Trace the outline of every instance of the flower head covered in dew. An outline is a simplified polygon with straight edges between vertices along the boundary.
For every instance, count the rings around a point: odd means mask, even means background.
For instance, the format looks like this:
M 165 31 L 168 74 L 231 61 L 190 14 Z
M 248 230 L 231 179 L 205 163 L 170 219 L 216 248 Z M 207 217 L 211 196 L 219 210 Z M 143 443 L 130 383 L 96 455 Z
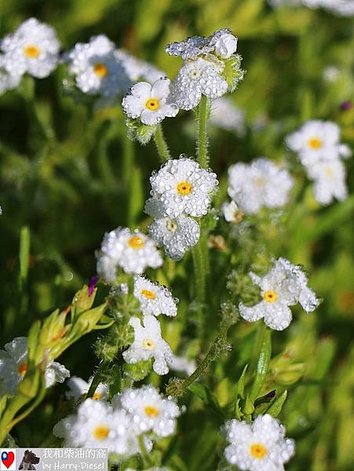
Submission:
M 285 437 L 285 428 L 279 421 L 273 418 L 268 414 L 257 416 L 252 424 L 247 424 L 246 422 L 233 419 L 227 422 L 224 427 L 224 433 L 227 440 L 231 443 L 225 448 L 224 455 L 229 464 L 236 465 L 240 470 L 249 471 L 284 471 L 284 465 L 295 453 L 295 441 Z
M 198 242 L 200 235 L 200 228 L 198 223 L 192 218 L 182 214 L 174 218 L 168 217 L 164 217 L 164 207 L 156 198 L 150 198 L 146 203 L 144 211 L 149 215 L 155 218 L 153 222 L 149 225 L 148 229 L 150 237 L 158 244 L 164 248 L 166 255 L 174 260 L 180 260 L 188 249 L 192 248 Z
M 69 399 L 79 400 L 82 396 L 88 392 L 93 380 L 93 376 L 89 378 L 87 382 L 81 378 L 75 376 L 70 378 L 67 382 L 69 389 L 66 393 L 66 397 Z M 92 400 L 107 400 L 109 393 L 109 389 L 108 385 L 103 383 L 98 383 L 97 387 L 92 396 Z
M 230 167 L 228 173 L 229 179 L 228 194 L 244 214 L 256 214 L 262 207 L 275 208 L 284 206 L 288 200 L 290 191 L 293 186 L 293 180 L 286 169 L 282 169 L 269 160 L 264 158 L 255 159 L 251 164 L 239 163 L 235 164 Z
M 172 398 L 164 398 L 152 385 L 145 385 L 138 389 L 127 389 L 114 397 L 112 403 L 121 407 L 131 414 L 132 418 L 132 425 L 137 434 L 145 433 L 151 431 L 155 433 L 157 437 L 167 437 L 174 433 L 176 425 L 176 419 L 180 414 L 180 409 Z
M 100 448 L 107 448 L 109 453 L 115 453 L 124 458 L 135 454 L 139 452 L 139 447 L 135 431 L 131 428 L 131 418 L 125 410 L 112 408 L 113 407 L 104 401 L 96 401 L 92 399 L 86 399 L 79 407 L 76 415 L 72 415 L 62 420 L 53 428 L 53 434 L 64 439 L 64 446 L 69 447 Z M 151 449 L 153 443 L 149 442 L 146 447 Z
M 166 341 L 161 336 L 161 329 L 159 321 L 153 315 L 148 315 L 143 318 L 143 326 L 137 317 L 132 317 L 128 323 L 134 328 L 134 341 L 130 347 L 123 353 L 123 357 L 127 363 L 134 364 L 140 361 L 145 361 L 150 359 L 154 359 L 153 366 L 154 371 L 159 375 L 163 375 L 167 374 L 169 370 L 167 362 L 172 359 L 172 352 L 170 347 Z
M 88 43 L 77 43 L 73 49 L 65 55 L 68 63 L 68 69 L 70 74 L 74 75 L 77 87 L 84 93 L 91 95 L 100 95 L 104 97 L 112 98 L 121 93 L 125 92 L 129 87 L 131 82 L 119 58 L 115 53 L 115 45 L 104 35 L 100 35 L 91 38 Z
M 319 301 L 314 293 L 307 285 L 307 277 L 299 267 L 292 264 L 284 258 L 280 258 L 274 262 L 273 267 L 263 278 L 251 273 L 250 274 L 253 282 L 261 288 L 262 301 L 252 307 L 248 307 L 241 303 L 239 305 L 240 316 L 248 322 L 253 322 L 263 318 L 266 325 L 272 329 L 281 331 L 288 327 L 292 319 L 292 314 L 289 306 L 299 303 L 307 313 L 314 311 L 318 307 Z
M 34 18 L 30 18 L 23 22 L 14 33 L 7 36 L 1 41 L 1 49 L 4 54 L 3 59 L 3 67 L 13 76 L 18 77 L 26 72 L 36 78 L 46 78 L 55 69 L 58 63 L 58 57 L 60 46 L 56 33 L 52 27 L 40 22 Z
M 139 231 L 132 232 L 129 228 L 118 228 L 105 234 L 100 250 L 96 252 L 98 274 L 103 277 L 105 281 L 110 283 L 115 281 L 116 277 L 117 268 L 120 267 L 127 273 L 142 274 L 147 267 L 156 268 L 162 265 L 163 261 L 154 241 Z
M 143 124 L 152 126 L 158 124 L 166 117 L 175 117 L 179 110 L 176 104 L 170 101 L 169 102 L 170 86 L 170 80 L 166 78 L 160 78 L 152 85 L 146 82 L 139 82 L 132 87 L 129 94 L 124 97 L 122 103 L 123 109 L 129 118 L 136 119 L 138 118 Z
M 157 316 L 161 314 L 164 314 L 168 316 L 176 316 L 177 312 L 177 305 L 178 299 L 172 297 L 171 293 L 167 288 L 140 276 L 135 276 L 134 281 L 134 295 L 139 301 L 141 310 L 144 316 L 147 315 L 152 315 Z
M 235 54 L 237 46 L 237 38 L 227 29 L 222 29 L 217 31 L 212 35 L 208 37 L 195 36 L 187 39 L 185 41 L 173 43 L 167 46 L 166 51 L 169 55 L 180 56 L 185 61 L 172 84 L 171 91 L 172 98 L 182 110 L 190 110 L 196 107 L 200 101 L 203 94 L 211 99 L 219 98 L 228 91 L 233 91 L 236 87 L 238 83 L 243 77 L 243 72 L 240 67 L 241 57 Z
M 4 350 L 0 350 L 0 394 L 14 395 L 16 392 L 17 386 L 22 380 L 26 374 L 28 369 L 28 362 L 27 358 L 28 352 L 28 344 L 27 337 L 17 337 L 4 346 Z M 57 362 L 52 362 L 47 364 L 45 374 L 46 388 L 50 387 L 57 382 L 63 383 L 66 378 L 70 377 L 70 372 L 64 366 Z

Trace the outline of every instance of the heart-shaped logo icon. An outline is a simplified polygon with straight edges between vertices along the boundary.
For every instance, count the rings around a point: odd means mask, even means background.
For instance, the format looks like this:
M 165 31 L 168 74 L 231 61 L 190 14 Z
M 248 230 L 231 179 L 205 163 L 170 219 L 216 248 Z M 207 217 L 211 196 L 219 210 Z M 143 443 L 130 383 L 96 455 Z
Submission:
M 1 454 L 1 460 L 3 464 L 4 464 L 6 468 L 9 468 L 12 464 L 14 462 L 15 456 L 14 452 L 10 451 L 9 452 L 3 451 Z

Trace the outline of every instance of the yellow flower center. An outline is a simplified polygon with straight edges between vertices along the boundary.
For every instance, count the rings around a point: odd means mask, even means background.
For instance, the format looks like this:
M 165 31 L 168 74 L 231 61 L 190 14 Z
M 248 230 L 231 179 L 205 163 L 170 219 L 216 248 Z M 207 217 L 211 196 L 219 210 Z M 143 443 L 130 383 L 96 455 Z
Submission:
M 312 149 L 316 150 L 320 149 L 323 145 L 323 143 L 321 139 L 317 137 L 313 137 L 308 140 L 308 146 Z
M 143 289 L 142 291 L 141 289 L 141 294 L 146 298 L 151 300 L 156 298 L 156 293 L 155 293 L 152 291 L 147 289 Z
M 177 184 L 177 191 L 181 196 L 185 196 L 190 194 L 192 191 L 192 185 L 187 181 L 183 181 Z
M 159 416 L 159 409 L 156 408 L 156 407 L 149 405 L 144 408 L 144 410 L 145 414 L 151 418 L 155 418 Z
M 108 437 L 110 429 L 105 425 L 97 425 L 99 426 L 95 427 L 92 433 L 94 438 L 99 441 L 103 441 L 104 440 Z
M 154 98 L 150 98 L 145 104 L 145 107 L 150 110 L 153 111 L 155 111 L 159 109 L 160 107 L 160 103 L 158 99 Z
M 95 392 L 92 397 L 93 400 L 100 400 L 102 396 L 103 395 L 99 392 Z
M 277 293 L 271 290 L 269 290 L 264 293 L 263 298 L 266 302 L 271 303 L 275 302 L 278 297 Z
M 152 350 L 154 348 L 155 344 L 153 340 L 149 339 L 145 339 L 143 342 L 143 347 L 148 350 Z
M 19 374 L 23 378 L 27 372 L 28 368 L 28 364 L 27 363 L 23 363 L 19 365 L 17 369 Z
M 177 229 L 178 226 L 175 220 L 171 219 L 168 219 L 166 223 L 166 227 L 169 231 L 174 233 Z
M 100 78 L 103 78 L 107 76 L 109 72 L 109 71 L 106 65 L 102 63 L 96 63 L 94 66 L 94 71 L 96 75 Z
M 23 51 L 25 56 L 31 59 L 39 58 L 37 57 L 39 56 L 41 51 L 39 47 L 35 45 L 28 45 L 24 47 Z
M 265 446 L 263 444 L 259 443 L 253 443 L 250 448 L 250 452 L 251 456 L 257 459 L 262 459 L 266 456 L 267 452 L 267 450 Z
M 129 248 L 130 247 L 134 249 L 140 249 L 144 247 L 144 241 L 142 238 L 142 237 L 135 235 L 137 236 L 132 236 L 128 241 Z

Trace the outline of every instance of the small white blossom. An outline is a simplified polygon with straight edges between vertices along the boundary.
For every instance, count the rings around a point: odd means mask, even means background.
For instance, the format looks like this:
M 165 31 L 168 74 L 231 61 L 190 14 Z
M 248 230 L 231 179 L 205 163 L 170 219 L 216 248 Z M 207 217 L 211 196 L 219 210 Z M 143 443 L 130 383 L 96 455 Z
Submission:
M 28 342 L 27 337 L 17 337 L 3 347 L 6 350 L 0 350 L 0 395 L 4 394 L 15 395 L 17 387 L 26 374 L 28 369 Z M 46 388 L 49 388 L 57 382 L 61 383 L 70 376 L 70 372 L 64 366 L 57 362 L 52 361 L 47 364 L 45 375 Z
M 307 172 L 309 177 L 314 181 L 313 190 L 315 199 L 322 205 L 328 205 L 335 199 L 342 201 L 347 197 L 347 189 L 345 181 L 345 168 L 343 164 L 340 160 L 335 160 L 331 161 L 319 162 L 310 167 Z
M 238 108 L 233 104 L 231 100 L 225 97 L 220 97 L 213 101 L 212 104 L 209 123 L 217 127 L 229 131 L 234 131 L 240 136 L 244 135 L 245 131 L 245 122 L 244 113 Z
M 224 217 L 227 222 L 230 222 L 237 223 L 241 221 L 243 216 L 243 212 L 242 212 L 234 201 L 230 201 L 232 202 L 222 204 L 221 209 L 223 213 Z
M 295 441 L 285 437 L 285 428 L 279 421 L 273 418 L 268 413 L 257 417 L 251 425 L 234 419 L 227 422 L 224 427 L 224 432 L 229 443 L 224 452 L 225 458 L 230 464 L 235 465 L 241 470 L 246 471 L 284 471 L 284 465 L 295 453 Z
M 125 410 L 115 410 L 103 401 L 97 401 L 90 399 L 86 399 L 79 407 L 76 415 L 72 415 L 59 422 L 54 428 L 53 432 L 56 436 L 64 438 L 66 447 L 107 448 L 110 453 L 116 453 L 125 457 L 135 454 L 139 452 L 139 448 L 136 435 L 131 426 L 131 418 Z
M 172 357 L 172 352 L 168 344 L 161 336 L 161 330 L 159 321 L 153 316 L 149 315 L 150 316 L 144 316 L 144 326 L 142 326 L 141 321 L 136 317 L 132 317 L 129 322 L 129 323 L 134 329 L 135 336 L 133 344 L 122 354 L 126 362 L 132 364 L 144 360 L 154 359 L 153 368 L 156 373 L 160 375 L 167 374 L 169 370 L 168 368 L 167 361 Z
M 161 215 L 171 218 L 175 218 L 184 213 L 196 217 L 201 217 L 207 213 L 212 193 L 218 184 L 216 174 L 201 168 L 198 163 L 191 159 L 182 158 L 169 160 L 158 172 L 153 174 L 150 178 L 153 197 L 158 200 L 161 205 Z
M 71 74 L 75 75 L 76 85 L 83 92 L 92 95 L 100 95 L 111 98 L 127 90 L 131 83 L 119 58 L 115 53 L 115 46 L 104 34 L 91 38 L 89 43 L 77 43 L 75 46 L 66 56 L 69 65 L 68 69 Z
M 341 157 L 345 158 L 350 156 L 351 152 L 348 146 L 344 145 L 339 142 L 340 136 L 340 130 L 337 124 L 329 121 L 314 120 L 310 120 L 303 125 L 300 129 L 289 135 L 286 139 L 286 144 L 293 151 L 298 153 L 301 163 L 308 168 L 320 161 L 334 160 Z
M 171 86 L 171 100 L 180 108 L 184 110 L 190 110 L 196 107 L 199 103 L 203 94 L 212 99 L 220 97 L 226 93 L 228 89 L 228 85 L 226 81 L 221 75 L 224 69 L 224 64 L 220 61 L 209 61 L 199 57 L 197 60 L 186 62 L 179 71 Z
M 139 82 L 132 87 L 129 94 L 123 98 L 122 105 L 125 112 L 130 118 L 139 118 L 143 124 L 150 125 L 155 125 L 161 122 L 166 117 L 172 117 L 176 116 L 179 110 L 175 103 L 168 102 L 169 94 L 170 80 L 166 78 L 160 78 L 152 85 L 146 82 Z
M 182 372 L 188 375 L 189 376 L 196 370 L 197 366 L 195 361 L 194 360 L 190 360 L 184 357 L 180 356 L 173 355 L 171 359 L 172 360 L 167 361 L 169 366 L 172 370 Z
M 167 437 L 174 433 L 176 425 L 176 419 L 180 414 L 179 408 L 173 399 L 162 397 L 154 387 L 146 384 L 139 389 L 127 389 L 121 394 L 114 397 L 113 402 L 125 409 L 132 416 L 131 424 L 135 429 L 138 434 L 153 431 L 159 437 Z
M 67 398 L 77 400 L 81 398 L 81 396 L 87 393 L 90 387 L 94 377 L 89 378 L 88 382 L 84 381 L 81 377 L 71 377 L 67 383 L 69 390 L 66 394 Z M 99 383 L 91 398 L 94 400 L 104 400 L 108 398 L 109 390 L 108 385 L 103 383 Z
M 164 314 L 168 316 L 176 316 L 177 312 L 177 305 L 178 299 L 172 297 L 171 293 L 167 288 L 140 276 L 136 276 L 134 279 L 134 296 L 138 299 L 143 315 L 152 315 L 157 316 L 161 314 Z
M 60 46 L 54 29 L 34 18 L 30 18 L 22 23 L 14 33 L 7 36 L 1 41 L 1 49 L 4 53 L 3 65 L 11 75 L 18 77 L 27 72 L 31 75 L 37 78 L 43 78 L 48 76 L 57 66 Z
M 239 207 L 243 211 L 247 214 L 256 214 L 262 207 L 275 208 L 282 207 L 287 203 L 290 191 L 293 186 L 293 180 L 287 170 L 280 168 L 269 160 L 262 158 L 254 160 L 251 164 L 239 163 L 235 164 L 230 167 L 228 172 L 229 178 L 229 184 L 228 191 L 229 195 Z
M 133 84 L 134 83 L 142 80 L 148 82 L 152 84 L 161 78 L 165 78 L 167 74 L 158 69 L 154 66 L 145 61 L 138 59 L 135 57 L 120 49 L 115 51 L 116 57 L 120 60 L 125 71 L 127 75 Z
M 228 32 L 229 33 L 224 33 L 218 37 L 215 43 L 215 53 L 224 59 L 231 57 L 231 55 L 235 53 L 237 48 L 237 39 L 235 36 Z
M 116 271 L 118 266 L 122 267 L 126 273 L 131 273 L 142 274 L 144 270 L 148 267 L 156 268 L 162 265 L 162 259 L 157 249 L 154 241 L 145 235 L 138 231 L 132 232 L 127 228 L 122 228 L 118 228 L 105 234 L 100 251 L 96 252 L 97 264 L 97 273 L 101 276 L 108 282 L 113 282 L 116 278 Z
M 288 327 L 292 319 L 292 314 L 289 306 L 299 303 L 307 313 L 315 310 L 319 303 L 319 301 L 314 293 L 307 285 L 308 281 L 306 276 L 299 266 L 294 265 L 284 258 L 280 258 L 274 262 L 274 266 L 265 276 L 260 277 L 251 272 L 250 275 L 254 283 L 261 288 L 262 301 L 252 307 L 248 307 L 241 303 L 239 305 L 240 316 L 249 322 L 253 322 L 263 318 L 265 323 L 272 329 L 281 331 Z

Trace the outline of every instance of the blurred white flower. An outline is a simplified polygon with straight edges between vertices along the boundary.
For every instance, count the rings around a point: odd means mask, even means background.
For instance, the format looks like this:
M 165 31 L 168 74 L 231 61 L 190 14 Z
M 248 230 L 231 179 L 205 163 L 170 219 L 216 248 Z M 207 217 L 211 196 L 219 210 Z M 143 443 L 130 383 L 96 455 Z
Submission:
M 299 303 L 307 313 L 315 310 L 319 303 L 319 301 L 314 293 L 307 285 L 308 281 L 306 276 L 303 272 L 300 267 L 294 265 L 284 258 L 280 258 L 274 262 L 274 266 L 265 276 L 260 277 L 251 272 L 250 275 L 254 283 L 260 287 L 263 300 L 252 307 L 248 307 L 241 303 L 239 305 L 240 316 L 249 322 L 253 322 L 263 318 L 266 325 L 275 330 L 283 330 L 289 326 L 292 319 L 292 314 L 289 306 Z
M 208 170 L 202 169 L 197 162 L 189 158 L 181 157 L 182 158 L 169 160 L 158 172 L 153 174 L 150 178 L 153 197 L 160 202 L 161 216 L 175 218 L 184 213 L 196 217 L 201 217 L 207 213 L 213 191 L 216 189 L 218 182 L 215 174 Z
M 224 217 L 227 222 L 239 223 L 242 219 L 243 215 L 243 212 L 242 212 L 234 201 L 230 201 L 232 202 L 222 204 L 221 209 L 223 213 Z
M 240 209 L 247 214 L 256 214 L 262 207 L 275 208 L 284 206 L 288 201 L 290 191 L 293 186 L 293 180 L 286 169 L 282 169 L 269 160 L 264 158 L 258 158 L 250 164 L 240 163 L 235 164 L 230 167 L 228 172 L 229 178 L 228 194 Z
M 176 316 L 177 312 L 177 305 L 178 299 L 172 297 L 171 293 L 167 288 L 140 276 L 136 276 L 134 279 L 134 296 L 138 299 L 143 315 L 152 315 L 157 316 L 161 314 L 164 314 L 168 316 Z
M 210 123 L 216 127 L 229 131 L 234 131 L 240 136 L 244 135 L 245 131 L 245 122 L 244 113 L 238 108 L 233 104 L 231 100 L 225 97 L 216 98 L 212 103 L 210 117 Z
M 194 360 L 190 360 L 185 357 L 173 355 L 171 359 L 168 361 L 168 365 L 172 370 L 182 372 L 188 375 L 189 376 L 196 370 L 197 366 L 195 361 Z
M 314 180 L 313 191 L 315 199 L 322 205 L 328 205 L 335 199 L 342 201 L 347 197 L 347 189 L 345 181 L 346 174 L 343 162 L 339 160 L 332 160 L 317 163 L 308 168 L 307 172 L 310 179 Z
M 4 55 L 0 55 L 0 94 L 2 94 L 9 90 L 11 90 L 17 87 L 21 81 L 22 75 L 20 74 L 15 75 L 7 70 L 5 67 Z
M 237 465 L 240 470 L 249 471 L 284 471 L 284 465 L 295 453 L 295 441 L 285 437 L 285 428 L 279 421 L 273 418 L 268 414 L 257 416 L 252 424 L 234 419 L 227 422 L 224 427 L 224 432 L 229 443 L 224 452 L 225 457 L 228 462 L 233 465 Z
M 158 69 L 154 66 L 145 61 L 139 59 L 120 49 L 115 51 L 116 57 L 120 60 L 125 71 L 131 82 L 134 83 L 140 81 L 146 81 L 152 84 L 161 78 L 166 78 L 166 73 Z
M 3 61 L 3 65 L 11 75 L 17 77 L 27 72 L 31 75 L 37 78 L 43 78 L 48 76 L 56 67 L 58 63 L 58 56 L 60 45 L 55 31 L 52 27 L 40 22 L 34 18 L 30 18 L 23 22 L 14 33 L 4 37 L 1 43 L 1 49 L 4 53 Z
M 145 385 L 138 389 L 126 389 L 123 393 L 118 395 L 113 398 L 113 404 L 120 406 L 128 412 L 132 416 L 131 424 L 138 434 L 152 431 L 159 437 L 166 437 L 174 433 L 176 425 L 176 419 L 180 414 L 179 408 L 172 398 L 163 398 L 153 386 Z
M 161 330 L 159 322 L 153 315 L 144 316 L 143 322 L 143 326 L 137 317 L 132 317 L 129 322 L 129 323 L 134 329 L 135 336 L 133 344 L 122 354 L 127 363 L 133 364 L 143 360 L 154 359 L 153 368 L 156 373 L 160 375 L 167 374 L 169 370 L 167 362 L 172 357 L 172 352 L 168 344 L 161 336 Z
M 116 271 L 119 265 L 127 273 L 131 273 L 142 274 L 144 270 L 148 267 L 156 268 L 162 265 L 162 259 L 157 249 L 154 241 L 145 235 L 138 231 L 132 232 L 127 228 L 122 228 L 118 228 L 105 234 L 100 250 L 96 252 L 97 264 L 97 273 L 101 276 L 108 282 L 113 282 L 116 278 Z
M 150 125 L 155 125 L 161 122 L 166 117 L 172 117 L 176 116 L 179 110 L 176 104 L 168 101 L 170 90 L 170 80 L 166 78 L 160 78 L 152 85 L 146 82 L 139 82 L 132 87 L 129 94 L 124 97 L 122 103 L 123 109 L 129 118 L 139 118 L 143 124 Z
M 87 393 L 93 381 L 93 377 L 90 377 L 86 383 L 82 378 L 74 376 L 69 379 L 67 383 L 69 390 L 66 394 L 66 398 L 77 400 L 81 398 L 81 396 Z M 96 400 L 105 400 L 108 398 L 109 390 L 108 385 L 103 383 L 99 383 L 91 399 Z

